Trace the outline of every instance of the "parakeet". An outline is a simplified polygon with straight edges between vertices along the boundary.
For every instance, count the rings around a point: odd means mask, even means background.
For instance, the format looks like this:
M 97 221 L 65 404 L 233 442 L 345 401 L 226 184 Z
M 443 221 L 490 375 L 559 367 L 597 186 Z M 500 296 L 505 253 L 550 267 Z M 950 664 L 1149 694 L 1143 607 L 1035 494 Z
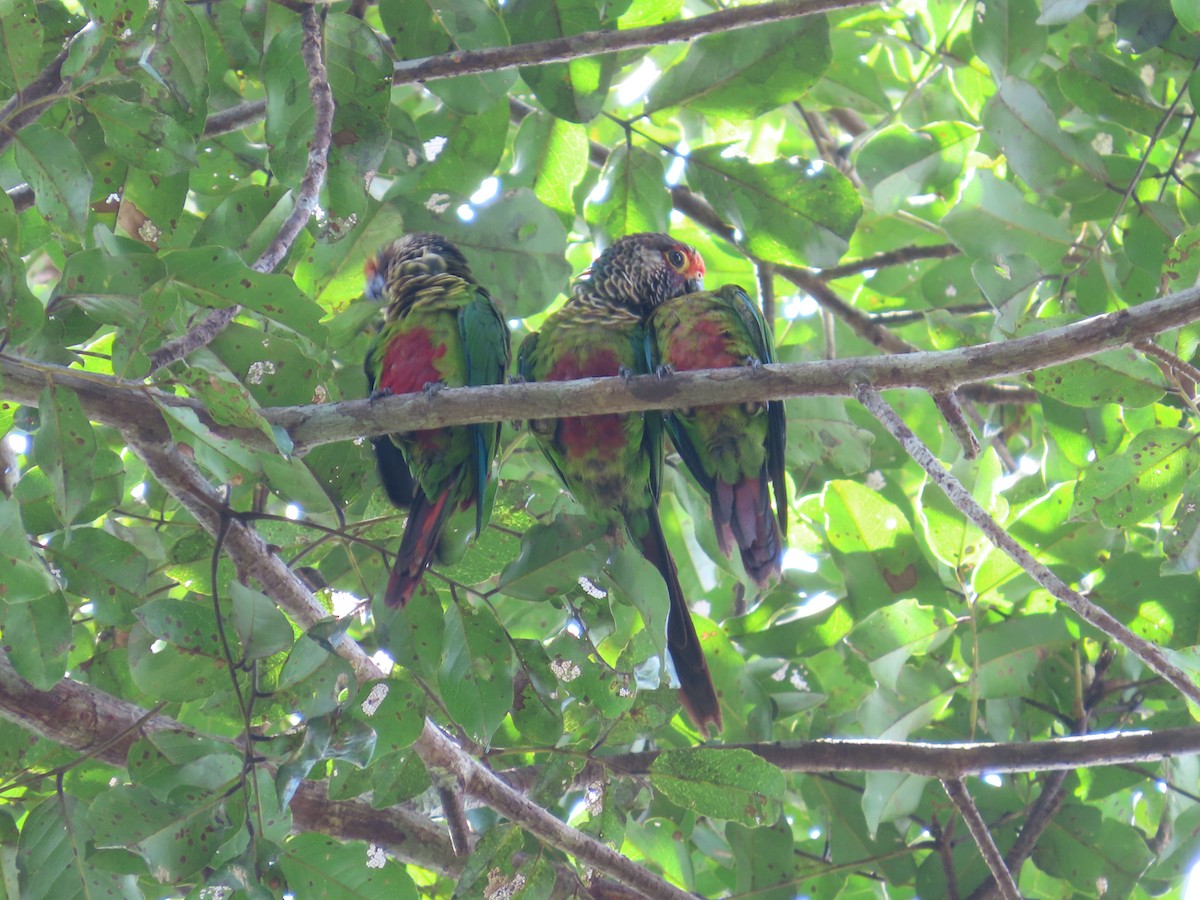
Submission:
M 662 454 L 660 413 L 612 414 L 533 421 L 530 428 L 567 488 L 590 516 L 606 524 L 613 535 L 626 533 L 664 578 L 670 601 L 667 625 L 668 648 L 680 683 L 683 704 L 702 733 L 721 728 L 721 712 L 701 646 L 664 537 L 657 510 Z M 699 289 L 705 266 L 694 249 L 665 235 L 645 233 L 626 236 L 607 249 L 577 283 L 569 302 L 547 319 L 539 333 L 528 335 L 518 353 L 519 372 L 526 381 L 550 381 L 648 372 L 644 314 L 658 302 Z
M 717 405 L 672 411 L 665 421 L 668 432 L 686 466 L 710 498 L 712 517 L 720 549 L 728 556 L 735 540 L 746 571 L 761 587 L 779 575 L 786 528 L 786 488 L 784 479 L 785 417 L 782 400 L 763 403 Z M 652 366 L 683 370 L 762 364 L 775 361 L 772 337 L 758 307 L 739 286 L 727 285 L 716 291 L 703 291 L 669 299 L 656 306 L 648 320 Z M 769 484 L 773 488 L 778 516 L 772 511 Z
M 440 386 L 457 387 L 503 383 L 510 358 L 510 342 L 507 324 L 485 289 L 476 282 L 460 250 L 440 235 L 413 232 L 383 247 L 366 266 L 366 297 L 384 303 L 382 322 L 365 357 L 364 366 L 370 397 L 418 392 Z M 385 594 L 385 603 L 393 608 L 407 603 L 432 559 L 447 564 L 460 559 L 469 540 L 480 533 L 490 517 L 494 488 L 490 477 L 500 429 L 499 423 L 438 428 L 386 435 L 373 441 L 381 480 L 392 503 L 410 512 Z

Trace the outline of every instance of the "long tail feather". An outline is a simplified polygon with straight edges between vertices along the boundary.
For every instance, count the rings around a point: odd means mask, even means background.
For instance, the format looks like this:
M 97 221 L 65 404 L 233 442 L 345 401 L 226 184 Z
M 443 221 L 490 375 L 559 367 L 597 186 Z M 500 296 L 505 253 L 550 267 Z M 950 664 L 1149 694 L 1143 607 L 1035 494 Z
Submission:
M 691 719 L 706 738 L 710 735 L 709 726 L 716 732 L 721 730 L 722 718 L 719 703 L 699 638 L 679 582 L 675 565 L 669 553 L 657 513 L 653 508 L 649 513 L 650 528 L 639 543 L 643 555 L 658 569 L 667 586 L 670 603 L 667 624 L 667 645 L 681 686 L 680 690 L 681 700 Z
M 770 504 L 767 475 L 764 469 L 757 478 L 747 478 L 732 486 L 717 480 L 711 495 L 714 524 L 722 550 L 728 554 L 728 535 L 731 531 L 737 543 L 744 567 L 749 575 L 761 586 L 778 577 L 781 571 L 782 543 L 779 524 Z
M 417 491 L 385 593 L 385 602 L 388 607 L 403 607 L 411 598 L 435 552 L 449 512 L 453 504 L 448 503 L 450 491 L 446 489 L 432 504 L 422 491 Z

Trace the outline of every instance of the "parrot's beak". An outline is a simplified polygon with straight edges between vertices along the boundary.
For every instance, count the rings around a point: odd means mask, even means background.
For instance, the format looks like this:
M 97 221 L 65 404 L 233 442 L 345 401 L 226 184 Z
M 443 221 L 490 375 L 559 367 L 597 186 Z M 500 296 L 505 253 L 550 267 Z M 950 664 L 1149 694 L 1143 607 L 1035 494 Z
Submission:
M 379 264 L 379 256 L 371 256 L 364 265 L 365 288 L 364 293 L 367 298 L 374 301 L 379 301 L 384 297 L 385 281 L 384 274 Z

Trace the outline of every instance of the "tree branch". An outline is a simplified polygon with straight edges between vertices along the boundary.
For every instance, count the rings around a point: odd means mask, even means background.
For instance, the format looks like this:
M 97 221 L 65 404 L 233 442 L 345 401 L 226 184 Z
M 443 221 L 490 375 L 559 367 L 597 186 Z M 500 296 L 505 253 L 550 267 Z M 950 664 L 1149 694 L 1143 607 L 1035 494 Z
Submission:
M 39 118 L 59 97 L 64 85 L 61 74 L 62 67 L 67 58 L 71 44 L 96 26 L 93 22 L 87 22 L 68 42 L 50 63 L 24 87 L 18 87 L 17 92 L 0 109 L 0 152 L 4 151 L 15 138 L 17 132 L 23 127 Z
M 223 547 L 242 579 L 254 578 L 274 601 L 306 629 L 329 615 L 304 585 L 266 545 L 257 532 L 231 515 L 191 459 L 183 455 L 167 433 L 166 440 L 145 440 L 145 434 L 131 430 L 123 432 L 127 442 L 164 489 L 177 498 L 210 535 L 223 534 Z M 564 823 L 516 791 L 464 751 L 429 719 L 413 748 L 431 770 L 449 772 L 469 795 L 477 798 L 544 842 L 576 857 L 582 863 L 651 897 L 683 899 L 689 896 L 617 852 Z M 363 649 L 343 632 L 334 640 L 334 649 L 350 663 L 360 682 L 385 678 L 384 674 Z
M 966 824 L 998 886 L 1004 900 L 1022 900 L 1012 875 L 1001 856 L 988 828 L 961 778 L 942 779 L 942 784 L 947 794 L 958 809 Z
M 1106 611 L 1072 589 L 1054 573 L 1008 535 L 958 481 L 920 441 L 874 388 L 864 383 L 855 387 L 855 396 L 875 416 L 963 514 L 982 530 L 989 540 L 1008 555 L 1051 594 L 1068 606 L 1082 619 L 1120 643 L 1193 702 L 1200 703 L 1200 688 L 1185 671 L 1170 661 L 1162 648 L 1136 634 Z
M 322 55 L 322 20 L 318 5 L 304 5 L 301 15 L 303 30 L 301 52 L 309 77 L 310 94 L 315 113 L 313 136 L 309 145 L 308 162 L 291 212 L 276 235 L 251 268 L 260 273 L 273 272 L 283 260 L 316 208 L 326 174 L 334 113 L 334 101 Z M 212 312 L 196 326 L 180 337 L 163 345 L 150 354 L 150 374 L 208 344 L 230 324 L 242 308 L 236 305 Z
M 1026 337 L 951 350 L 785 364 L 680 372 L 668 377 L 647 376 L 445 389 L 434 394 L 417 394 L 262 410 L 264 421 L 287 430 L 299 454 L 318 445 L 365 436 L 467 423 L 678 408 L 717 403 L 737 403 L 805 396 L 850 396 L 856 382 L 868 381 L 879 389 L 908 387 L 931 391 L 953 390 L 966 383 L 1015 375 L 1089 356 L 1200 320 L 1200 285 L 1132 308 L 1090 318 Z M 89 419 L 118 428 L 161 425 L 157 407 L 184 407 L 194 410 L 215 433 L 244 441 L 251 448 L 275 451 L 261 431 L 223 427 L 212 421 L 198 401 L 182 398 L 137 383 L 0 355 L 1 396 L 34 406 L 48 381 L 75 391 Z M 1021 400 L 1031 400 L 1027 392 L 1019 392 Z
M 458 76 L 498 71 L 521 66 L 561 62 L 618 51 L 660 46 L 665 44 L 690 40 L 712 33 L 837 10 L 875 4 L 875 0 L 781 0 L 773 2 L 734 7 L 689 19 L 680 19 L 657 25 L 618 31 L 612 30 L 594 31 L 537 42 L 469 51 L 454 51 L 436 56 L 400 61 L 395 64 L 393 83 L 397 85 Z

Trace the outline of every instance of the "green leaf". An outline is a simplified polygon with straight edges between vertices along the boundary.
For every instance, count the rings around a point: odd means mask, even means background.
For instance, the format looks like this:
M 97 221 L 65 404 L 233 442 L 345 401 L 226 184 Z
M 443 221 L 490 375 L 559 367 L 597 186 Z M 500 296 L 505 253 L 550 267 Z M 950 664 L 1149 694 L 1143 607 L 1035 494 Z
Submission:
M 855 482 L 831 481 L 824 487 L 823 506 L 828 518 L 826 530 L 830 546 L 841 561 L 841 569 L 845 574 L 850 597 L 859 616 L 904 596 L 921 596 L 920 584 L 927 571 L 907 519 L 899 509 L 877 493 Z
M 982 122 L 989 136 L 998 142 L 1005 152 L 1012 168 L 1036 191 L 1050 192 L 1059 186 L 1070 176 L 1082 171 L 1102 182 L 1108 177 L 1100 158 L 1089 144 L 1063 130 L 1056 115 L 1036 88 L 1028 82 L 1009 76 L 999 82 L 997 92 L 984 109 Z
M 130 629 L 128 641 L 128 661 L 133 684 L 146 693 L 165 700 L 178 701 L 208 699 L 231 689 L 231 682 L 225 662 L 214 657 L 173 648 L 168 642 L 157 639 L 140 623 Z
M 71 524 L 93 494 L 92 465 L 96 450 L 96 443 L 91 424 L 84 415 L 78 398 L 72 390 L 51 384 L 42 391 L 39 401 L 41 423 L 34 437 L 34 458 L 53 486 L 52 498 L 55 510 L 61 522 Z
M 1035 847 L 1031 859 L 1043 872 L 1060 876 L 1079 891 L 1094 892 L 1098 883 L 1102 881 L 1113 896 L 1132 896 L 1142 874 L 1154 859 L 1154 855 L 1144 842 L 1139 831 L 1128 824 L 1104 816 L 1100 809 L 1067 802 L 1056 815 Z
M 139 853 L 153 872 L 163 881 L 183 879 L 197 872 L 208 863 L 228 832 L 229 826 L 221 814 L 221 794 L 206 796 L 203 790 L 175 791 L 171 801 L 160 800 L 147 788 L 137 785 L 116 787 L 96 798 L 89 811 L 88 819 L 94 831 L 94 840 L 97 847 L 125 847 Z
M 385 897 L 397 900 L 418 900 L 418 892 L 404 865 L 379 853 L 378 859 L 370 855 L 367 845 L 359 842 L 340 842 L 323 835 L 309 833 L 292 836 L 279 863 L 287 878 L 288 892 L 298 900 L 320 900 L 331 897 Z
M 243 657 L 247 659 L 261 659 L 289 649 L 293 644 L 296 637 L 291 623 L 269 598 L 239 582 L 233 582 L 230 586 L 232 620 L 241 644 Z
M 379 14 L 386 30 L 395 43 L 395 51 L 401 59 L 415 59 L 457 51 L 474 50 L 507 46 L 510 42 L 509 35 L 494 6 L 482 0 L 447 0 L 435 4 L 431 2 L 412 3 L 407 0 L 380 0 Z M 466 113 L 476 113 L 506 96 L 515 79 L 515 72 L 507 70 L 486 74 L 436 80 L 429 83 L 429 89 L 453 109 Z
M 1058 72 L 1057 85 L 1065 96 L 1083 110 L 1103 120 L 1115 122 L 1147 135 L 1153 135 L 1166 112 L 1148 94 L 1145 84 L 1131 71 L 1103 54 L 1078 50 L 1071 53 L 1071 64 Z
M 92 182 L 91 177 L 76 147 L 65 133 L 38 122 L 32 122 L 19 130 L 14 136 L 16 165 L 22 176 L 33 190 L 37 208 L 47 221 L 60 230 L 82 233 L 86 227 Z
M 973 47 L 981 60 L 991 69 L 993 77 L 998 81 L 1006 75 L 1022 76 L 1029 73 L 1039 62 L 1047 43 L 1047 30 L 1039 21 L 1038 0 L 997 0 L 988 4 L 972 19 L 971 34 Z
M 150 173 L 161 175 L 169 175 L 187 171 L 196 164 L 194 142 L 188 130 L 175 119 L 159 113 L 144 104 L 129 102 L 111 93 L 94 93 L 85 97 L 85 105 L 96 118 L 104 131 L 107 146 L 120 158 Z
M 868 830 L 872 835 L 876 834 L 882 823 L 897 821 L 913 814 L 919 807 L 924 790 L 931 779 L 927 776 L 917 775 L 901 772 L 872 771 L 865 774 L 862 806 Z
M 162 0 L 150 10 L 155 17 L 151 31 L 154 37 L 153 43 L 144 50 L 138 62 L 140 71 L 157 107 L 167 113 L 194 137 L 200 137 L 208 114 L 209 62 L 204 34 L 195 15 L 184 0 Z
M 1176 511 L 1176 527 L 1165 536 L 1163 549 L 1167 559 L 1163 564 L 1165 573 L 1190 573 L 1200 569 L 1200 471 L 1194 471 L 1183 486 L 1181 499 Z
M 0 90 L 5 94 L 14 94 L 28 85 L 41 68 L 41 52 L 43 37 L 43 30 L 37 16 L 34 2 L 30 0 L 5 0 L 0 6 L 0 78 Z
M 330 714 L 342 704 L 346 692 L 354 683 L 353 672 L 348 662 L 333 652 L 327 641 L 315 639 L 311 634 L 322 626 L 319 622 L 313 629 L 296 641 L 279 674 L 278 687 L 285 701 L 293 705 L 306 717 L 310 719 Z
M 883 686 L 895 691 L 901 669 L 912 656 L 928 654 L 940 647 L 954 633 L 956 625 L 952 614 L 912 599 L 907 599 L 869 613 L 845 639 L 865 658 L 873 676 Z
M 108 871 L 97 866 L 90 851 L 92 832 L 85 804 L 69 793 L 49 797 L 30 811 L 22 827 L 15 860 L 19 874 L 19 894 L 7 894 L 30 900 L 82 900 L 99 897 L 139 900 L 145 895 L 138 888 L 136 875 Z
M 233 252 L 223 247 L 198 247 L 192 249 L 172 251 L 163 255 L 169 273 L 191 301 L 205 307 L 219 308 L 240 305 L 257 312 L 289 328 L 318 345 L 323 345 L 325 338 L 324 326 L 319 323 L 325 312 L 298 289 L 289 277 L 277 274 L 262 274 L 251 269 Z
M 1126 349 L 1117 349 L 1047 368 L 1026 374 L 1025 380 L 1034 390 L 1075 407 L 1099 407 L 1106 403 L 1119 403 L 1125 407 L 1147 407 L 1163 395 L 1158 367 L 1141 355 Z
M 0 604 L 0 630 L 5 638 L 4 648 L 15 671 L 39 690 L 48 691 L 62 679 L 66 671 L 72 637 L 70 613 L 62 593 L 56 591 L 22 602 Z
M 694 748 L 682 750 L 668 750 L 661 753 L 650 766 L 651 786 L 673 802 L 700 815 L 737 822 L 750 827 L 759 827 L 765 821 L 777 821 L 780 810 L 780 801 L 785 789 L 785 778 L 779 769 L 747 750 Z
M 504 630 L 487 607 L 476 609 L 464 604 L 453 603 L 446 610 L 446 638 L 438 680 L 440 692 L 448 711 L 474 741 L 486 745 L 513 705 L 513 673 L 515 668 L 512 650 Z
M 216 658 L 224 658 L 218 626 L 211 603 L 208 599 L 187 600 L 165 597 L 148 602 L 134 610 L 137 618 L 151 635 L 175 645 L 180 649 Z
M 165 276 L 165 268 L 157 257 L 149 253 L 137 252 L 119 256 L 113 256 L 98 248 L 73 254 L 68 258 L 55 293 L 56 298 L 69 301 L 83 309 L 97 321 L 125 326 L 136 326 L 142 317 L 141 296 Z
M 946 496 L 942 490 L 927 479 L 921 490 L 917 511 L 919 524 L 923 527 L 930 551 L 942 562 L 960 571 L 969 571 L 991 551 L 992 546 L 977 527 L 970 523 Z M 1007 518 L 1007 503 L 997 492 L 997 482 L 1002 476 L 1001 463 L 993 448 L 988 448 L 974 461 L 957 461 L 952 472 L 971 493 L 974 499 L 996 520 L 1003 521 Z
M 604 526 L 582 516 L 560 516 L 547 524 L 536 523 L 523 535 L 520 555 L 503 570 L 496 588 L 506 595 L 522 599 L 542 602 L 567 593 L 577 585 L 577 573 L 599 572 L 607 555 L 598 545 L 605 531 Z
M 1109 527 L 1129 527 L 1151 516 L 1166 512 L 1176 501 L 1189 477 L 1200 465 L 1200 458 L 1193 446 L 1198 436 L 1183 429 L 1157 428 L 1136 435 L 1123 452 L 1097 461 L 1086 471 L 1077 486 L 1071 512 L 1072 518 L 1089 518 L 1096 516 Z
M 667 189 L 662 161 L 658 156 L 624 143 L 610 154 L 601 175 L 600 185 L 585 204 L 585 217 L 595 233 L 607 244 L 627 234 L 639 232 L 666 232 L 671 208 L 671 200 Z
M 964 190 L 960 203 L 942 219 L 942 225 L 951 239 L 968 255 L 989 261 L 998 256 L 1026 254 L 1048 268 L 1057 266 L 1071 244 L 1070 237 L 1064 224 L 1044 209 L 1028 203 L 1022 194 L 1010 184 L 999 180 L 989 173 L 980 173 Z
M 1074 638 L 1060 614 L 1027 614 L 988 627 L 980 631 L 977 639 L 978 655 L 974 660 L 974 675 L 979 697 L 985 699 L 1026 696 L 1030 688 L 1031 679 L 1044 658 L 1054 650 L 1068 645 Z
M 646 113 L 678 106 L 735 121 L 752 119 L 800 98 L 821 77 L 832 57 L 827 19 L 820 14 L 707 35 L 694 41 L 683 59 L 667 70 L 652 87 L 646 102 Z
M 796 861 L 792 830 L 784 818 L 774 824 L 757 827 L 747 827 L 736 821 L 729 821 L 725 828 L 725 837 L 732 851 L 736 876 L 735 893 L 752 896 L 758 900 L 793 900 L 795 892 Z
M 609 94 L 610 85 L 618 67 L 617 54 L 604 54 L 557 63 L 520 67 L 520 75 L 533 91 L 544 108 L 558 119 L 576 123 L 588 122 L 600 113 Z M 514 43 L 524 43 L 566 37 L 610 26 L 606 8 L 588 0 L 514 0 L 503 5 L 503 17 Z
M 1172 9 L 1182 28 L 1193 33 L 1200 32 L 1200 10 L 1186 0 L 1171 0 Z
M 539 746 L 554 746 L 563 734 L 563 719 L 560 700 L 556 695 L 557 682 L 547 653 L 541 642 L 536 640 L 514 640 L 514 650 L 519 666 L 514 684 L 514 696 L 512 712 L 513 724 L 527 739 Z
M 574 220 L 575 210 L 573 192 L 588 171 L 588 142 L 586 129 L 581 125 L 536 112 L 522 120 L 514 141 L 514 157 L 512 174 L 525 186 L 531 188 L 538 200 L 559 214 L 567 226 Z
M 856 170 L 866 185 L 871 188 L 876 211 L 882 215 L 893 212 L 918 195 L 941 192 L 952 185 L 962 173 L 968 156 L 978 143 L 978 129 L 961 122 L 941 122 L 930 124 L 915 131 L 904 125 L 893 125 L 876 132 L 861 146 L 856 159 Z
M 453 896 L 454 900 L 466 900 L 473 897 L 484 897 L 490 895 L 495 882 L 514 873 L 514 858 L 523 846 L 523 837 L 520 829 L 513 824 L 501 823 L 490 827 L 480 839 L 468 859 L 456 886 Z M 512 887 L 510 883 L 500 886 L 501 891 L 508 887 L 508 893 L 501 896 L 511 896 Z
M 55 590 L 57 586 L 46 563 L 34 550 L 27 537 L 21 516 L 21 506 L 15 499 L 0 495 L 0 565 L 5 573 L 0 585 L 0 601 L 8 605 L 28 602 L 42 597 Z
M 128 625 L 133 623 L 133 609 L 141 603 L 146 591 L 149 561 L 134 545 L 98 528 L 85 528 L 55 535 L 47 547 L 48 557 L 65 577 L 67 590 L 91 602 L 96 620 L 107 625 Z
M 687 175 L 690 184 L 705 195 L 709 202 L 741 232 L 741 239 L 751 254 L 770 262 L 827 266 L 835 264 L 845 251 L 862 210 L 861 202 L 849 181 L 835 169 L 820 162 L 810 162 L 793 157 L 756 165 L 744 157 L 729 155 L 729 145 L 720 144 L 697 148 L 689 157 Z
M 425 721 L 426 694 L 407 670 L 396 667 L 387 679 L 363 684 L 354 702 L 354 717 L 372 728 L 377 737 L 377 745 L 381 750 L 392 751 L 409 747 L 422 733 Z

